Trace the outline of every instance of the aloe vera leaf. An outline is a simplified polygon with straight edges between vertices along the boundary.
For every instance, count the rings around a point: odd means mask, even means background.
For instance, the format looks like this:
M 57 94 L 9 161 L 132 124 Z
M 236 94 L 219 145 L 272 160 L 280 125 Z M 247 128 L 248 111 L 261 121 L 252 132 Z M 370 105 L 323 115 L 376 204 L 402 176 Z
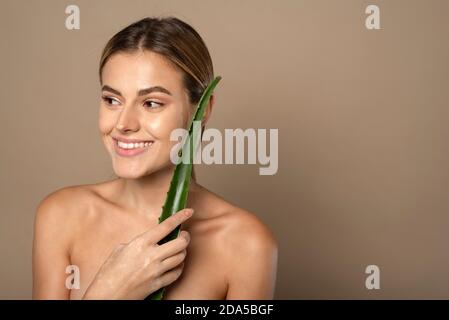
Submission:
M 188 137 L 185 141 L 182 147 L 182 161 L 177 164 L 167 194 L 165 202 L 162 208 L 162 212 L 159 218 L 159 223 L 170 217 L 170 216 L 186 207 L 193 162 L 193 158 L 196 152 L 196 146 L 194 145 L 197 140 L 196 133 L 193 129 L 194 121 L 202 121 L 204 116 L 206 107 L 209 102 L 211 94 L 218 83 L 221 79 L 221 76 L 217 76 L 206 88 L 203 93 L 197 106 L 195 113 L 190 122 L 189 127 Z M 160 245 L 177 238 L 179 234 L 181 225 L 178 225 L 171 233 L 157 243 Z M 166 288 L 161 288 L 149 295 L 146 299 L 155 300 L 162 300 Z M 190 159 L 188 162 L 184 161 L 188 155 Z M 188 147 L 190 148 L 190 152 L 186 152 Z

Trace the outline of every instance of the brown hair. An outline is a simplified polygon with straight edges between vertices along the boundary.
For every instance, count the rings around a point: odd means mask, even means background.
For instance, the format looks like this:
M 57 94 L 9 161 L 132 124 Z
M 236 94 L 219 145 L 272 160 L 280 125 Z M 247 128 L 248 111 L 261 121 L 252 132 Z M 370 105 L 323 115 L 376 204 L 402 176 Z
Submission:
M 130 53 L 139 50 L 149 50 L 165 57 L 181 70 L 183 74 L 183 83 L 187 91 L 190 103 L 196 106 L 208 84 L 214 79 L 213 64 L 208 50 L 200 35 L 188 24 L 175 17 L 147 17 L 128 26 L 117 33 L 109 40 L 104 49 L 101 56 L 99 69 L 100 83 L 101 81 L 102 69 L 110 57 L 115 53 L 124 52 Z M 192 177 L 196 180 L 195 173 L 192 169 Z

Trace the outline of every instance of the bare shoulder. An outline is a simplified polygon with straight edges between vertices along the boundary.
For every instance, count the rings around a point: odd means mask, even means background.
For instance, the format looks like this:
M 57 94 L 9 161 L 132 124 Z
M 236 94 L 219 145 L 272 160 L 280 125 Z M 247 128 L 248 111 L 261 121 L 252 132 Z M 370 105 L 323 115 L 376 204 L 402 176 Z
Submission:
M 213 234 L 213 241 L 209 241 L 212 245 L 215 256 L 215 262 L 223 273 L 226 285 L 226 299 L 273 299 L 277 272 L 278 250 L 278 243 L 271 229 L 254 213 L 230 203 L 219 196 L 209 191 L 205 191 L 202 197 L 207 205 L 203 206 L 206 212 L 211 212 L 209 220 L 214 221 L 212 230 L 217 230 Z
M 36 210 L 35 223 L 35 228 L 46 232 L 50 232 L 54 231 L 61 235 L 69 236 L 73 231 L 77 229 L 77 225 L 82 221 L 81 217 L 86 215 L 86 213 L 92 212 L 91 208 L 96 198 L 98 198 L 94 188 L 90 185 L 75 185 L 61 188 L 52 192 L 42 199 L 38 205 Z
M 215 219 L 220 226 L 222 231 L 220 237 L 223 238 L 226 248 L 221 248 L 232 253 L 234 257 L 237 253 L 245 254 L 249 251 L 264 251 L 269 253 L 277 250 L 278 243 L 274 234 L 270 228 L 257 216 L 257 214 L 239 207 L 207 189 L 202 189 L 207 195 L 205 196 L 210 210 L 214 212 Z
M 91 185 L 78 185 L 74 186 L 70 186 L 61 188 L 50 193 L 39 203 L 37 213 L 38 215 L 47 216 L 52 216 L 61 215 L 66 219 L 71 212 L 76 211 L 72 209 L 78 209 L 91 203 L 89 200 L 93 200 L 97 195 L 94 189 Z
M 50 193 L 41 200 L 36 209 L 36 213 L 34 225 L 33 246 L 33 297 L 41 299 L 68 299 L 70 295 L 65 285 L 67 275 L 65 271 L 68 265 L 72 264 L 72 255 L 74 244 L 82 223 L 89 214 L 89 210 L 92 206 L 92 201 L 95 197 L 93 190 L 88 186 L 72 186 L 59 189 Z
M 271 229 L 254 213 L 238 207 L 233 206 L 226 215 L 227 225 L 227 232 L 229 249 L 234 255 L 239 253 L 245 255 L 251 252 L 269 253 L 277 249 L 277 241 Z
M 210 212 L 210 217 L 213 233 L 207 237 L 215 255 L 213 259 L 223 273 L 226 285 L 226 299 L 273 299 L 276 280 L 278 253 L 278 243 L 271 229 L 254 213 L 230 203 L 219 196 L 207 190 L 202 197 L 205 200 L 200 202 L 208 204 L 202 206 L 205 212 Z

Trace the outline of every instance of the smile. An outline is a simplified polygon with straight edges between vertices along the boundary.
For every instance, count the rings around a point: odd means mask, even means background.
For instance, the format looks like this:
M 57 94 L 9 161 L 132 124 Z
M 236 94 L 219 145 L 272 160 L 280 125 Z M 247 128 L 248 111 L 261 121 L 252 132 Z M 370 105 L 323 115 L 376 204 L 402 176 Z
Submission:
M 121 148 L 126 149 L 130 149 L 143 148 L 148 146 L 152 144 L 153 143 L 152 141 L 148 142 L 132 143 L 126 143 L 121 141 L 115 140 L 117 141 L 117 145 Z
M 155 141 L 147 141 L 129 142 L 121 141 L 114 138 L 113 137 L 115 151 L 118 155 L 126 157 L 134 156 L 142 153 L 148 150 L 154 142 Z

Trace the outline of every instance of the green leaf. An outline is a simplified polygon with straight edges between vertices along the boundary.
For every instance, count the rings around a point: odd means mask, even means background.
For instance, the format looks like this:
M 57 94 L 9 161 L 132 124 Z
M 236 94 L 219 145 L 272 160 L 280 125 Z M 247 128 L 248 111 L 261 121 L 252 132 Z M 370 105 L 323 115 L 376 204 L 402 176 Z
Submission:
M 180 152 L 182 156 L 182 161 L 177 164 L 167 194 L 165 202 L 162 208 L 162 212 L 159 218 L 159 224 L 175 213 L 185 208 L 187 203 L 191 175 L 193 163 L 193 158 L 196 153 L 197 132 L 193 130 L 194 121 L 202 121 L 204 116 L 206 107 L 208 104 L 213 91 L 216 86 L 221 79 L 221 76 L 217 76 L 206 88 L 201 97 L 196 109 L 195 113 L 190 122 L 188 136 L 184 143 Z M 181 225 L 180 225 L 168 235 L 157 243 L 160 245 L 177 238 L 180 232 Z M 162 300 L 166 288 L 161 288 L 149 295 L 146 299 L 155 300 Z

